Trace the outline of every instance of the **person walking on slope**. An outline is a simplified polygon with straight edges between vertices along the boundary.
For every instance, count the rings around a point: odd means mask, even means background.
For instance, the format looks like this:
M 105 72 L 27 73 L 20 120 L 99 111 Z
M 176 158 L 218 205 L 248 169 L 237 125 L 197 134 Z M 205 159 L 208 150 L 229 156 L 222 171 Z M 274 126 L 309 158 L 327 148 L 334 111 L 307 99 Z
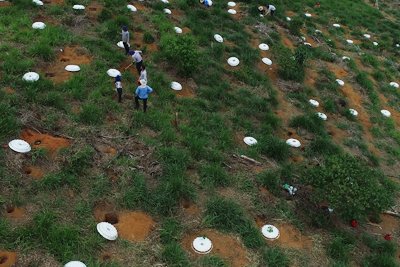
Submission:
M 115 77 L 115 82 L 116 90 L 118 94 L 118 102 L 121 103 L 122 99 L 122 89 L 121 76 L 119 75 Z
M 148 81 L 147 77 L 147 73 L 145 65 L 144 64 L 141 66 L 140 75 L 140 76 L 138 80 L 138 84 L 140 85 L 140 80 L 145 80 L 146 82 Z
M 260 13 L 261 16 L 265 16 L 269 14 L 271 14 L 271 16 L 273 16 L 276 9 L 276 7 L 272 5 L 268 4 L 265 6 L 259 6 L 258 9 Z
M 141 51 L 139 50 L 135 50 L 133 51 L 129 51 L 129 53 L 132 57 L 132 58 L 135 63 L 138 74 L 139 76 L 140 74 L 143 63 L 143 59 L 141 55 Z
M 129 42 L 130 36 L 127 26 L 123 26 L 122 29 L 122 34 L 121 32 L 122 38 L 122 42 L 125 49 L 125 54 L 128 55 L 129 51 Z
M 153 89 L 147 85 L 147 84 L 146 80 L 140 80 L 140 86 L 138 86 L 135 92 L 135 109 L 138 110 L 140 105 L 139 104 L 139 100 L 142 100 L 143 102 L 143 111 L 146 112 L 147 108 L 147 102 L 149 94 L 153 92 Z

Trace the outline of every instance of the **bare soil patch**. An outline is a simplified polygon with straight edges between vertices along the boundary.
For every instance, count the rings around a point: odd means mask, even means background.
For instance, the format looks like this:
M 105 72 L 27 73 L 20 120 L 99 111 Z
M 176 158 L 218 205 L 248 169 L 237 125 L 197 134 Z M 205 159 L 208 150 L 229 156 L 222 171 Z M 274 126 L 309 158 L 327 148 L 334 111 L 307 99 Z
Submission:
M 22 208 L 16 207 L 13 205 L 7 205 L 5 211 L 5 216 L 10 219 L 16 220 L 21 219 L 25 217 L 25 210 Z
M 86 10 L 88 11 L 86 13 L 88 17 L 94 20 L 97 19 L 98 15 L 100 14 L 103 9 L 103 7 L 100 3 L 96 2 L 92 2 L 87 6 Z
M 286 29 L 285 29 L 281 27 L 277 26 L 277 30 L 281 37 L 283 45 L 284 45 L 289 48 L 293 50 L 294 48 L 295 50 L 295 46 L 293 42 L 288 36 L 289 34 Z
M 11 2 L 6 1 L 4 2 L 0 2 L 0 8 L 4 7 L 11 6 Z
M 55 153 L 59 150 L 63 148 L 65 148 L 69 146 L 71 142 L 68 139 L 60 137 L 56 137 L 49 134 L 42 134 L 30 129 L 24 129 L 21 134 L 20 137 L 27 142 L 33 147 L 31 148 L 42 148 L 47 150 L 50 154 L 54 154 Z
M 194 252 L 192 247 L 192 243 L 195 238 L 200 236 L 204 236 L 208 238 L 212 241 L 213 247 L 212 251 L 209 253 L 212 255 L 217 255 L 229 263 L 229 266 L 235 267 L 239 267 L 248 266 L 249 262 L 247 258 L 247 252 L 243 246 L 240 242 L 239 239 L 229 235 L 220 233 L 214 230 L 207 229 L 191 233 L 185 236 L 182 241 L 182 245 L 192 258 L 198 258 L 203 256 Z
M 197 216 L 201 215 L 201 211 L 199 207 L 195 204 L 190 201 L 186 200 L 184 200 L 183 202 L 182 200 L 181 206 L 183 210 L 185 215 L 192 216 Z
M 123 239 L 136 242 L 140 241 L 144 241 L 148 236 L 155 225 L 155 223 L 151 217 L 145 213 L 137 211 L 131 212 L 122 212 L 118 214 L 118 223 L 115 224 L 116 229 L 117 228 L 119 236 Z
M 197 88 L 197 86 L 193 79 L 189 79 L 185 80 L 182 80 L 178 81 L 182 86 L 182 90 L 176 92 L 177 97 L 188 98 L 192 98 L 196 96 L 195 92 Z
M 35 180 L 39 180 L 40 179 L 44 176 L 44 172 L 40 167 L 36 166 L 29 165 L 24 167 L 23 168 L 23 172 L 29 176 L 35 179 Z
M 14 89 L 10 87 L 6 87 L 1 90 L 7 94 L 14 94 L 16 92 L 15 89 Z
M 43 3 L 53 5 L 62 5 L 64 4 L 64 0 L 44 0 Z
M 16 266 L 17 254 L 18 253 L 7 251 L 0 251 L 0 267 L 12 267 Z
M 368 224 L 366 227 L 368 232 L 369 232 L 375 235 L 379 235 L 383 236 L 389 233 L 392 237 L 397 239 L 400 228 L 400 220 L 397 218 L 393 216 L 386 214 L 381 214 L 379 219 L 383 220 L 378 224 Z

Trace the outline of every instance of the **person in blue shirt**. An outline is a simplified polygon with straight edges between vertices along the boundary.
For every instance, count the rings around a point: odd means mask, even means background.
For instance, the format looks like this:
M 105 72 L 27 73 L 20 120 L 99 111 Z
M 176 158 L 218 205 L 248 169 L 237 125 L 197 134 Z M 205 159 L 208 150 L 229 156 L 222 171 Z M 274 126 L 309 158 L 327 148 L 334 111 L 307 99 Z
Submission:
M 137 88 L 135 92 L 135 108 L 136 110 L 139 109 L 139 100 L 142 100 L 143 102 L 143 111 L 146 112 L 147 108 L 147 101 L 149 94 L 153 92 L 153 89 L 147 85 L 147 81 L 143 79 L 141 79 L 140 82 L 141 85 L 137 87 Z
M 208 7 L 212 6 L 212 0 L 200 0 L 200 3 L 206 5 L 204 6 Z

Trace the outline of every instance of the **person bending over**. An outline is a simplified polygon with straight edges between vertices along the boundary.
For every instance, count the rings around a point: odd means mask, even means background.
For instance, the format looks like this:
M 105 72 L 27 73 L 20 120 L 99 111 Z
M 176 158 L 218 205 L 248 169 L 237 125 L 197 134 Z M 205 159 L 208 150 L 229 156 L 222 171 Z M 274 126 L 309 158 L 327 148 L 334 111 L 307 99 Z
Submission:
M 260 13 L 260 15 L 265 16 L 269 14 L 271 14 L 271 16 L 273 16 L 276 9 L 276 7 L 272 5 L 268 4 L 265 6 L 259 6 L 258 9 Z

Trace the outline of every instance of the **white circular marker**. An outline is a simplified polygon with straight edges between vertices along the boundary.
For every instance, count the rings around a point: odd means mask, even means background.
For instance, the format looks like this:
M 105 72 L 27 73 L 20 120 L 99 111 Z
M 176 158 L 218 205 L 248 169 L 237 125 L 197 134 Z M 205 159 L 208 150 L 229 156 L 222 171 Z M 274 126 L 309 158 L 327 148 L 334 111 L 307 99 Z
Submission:
M 107 222 L 101 222 L 97 224 L 97 230 L 101 236 L 108 240 L 116 240 L 118 237 L 118 233 L 116 228 L 111 224 Z
M 114 77 L 114 78 L 118 76 L 121 76 L 121 72 L 115 69 L 110 69 L 106 71 L 108 72 L 107 73 L 110 77 Z
M 32 2 L 38 6 L 43 6 L 44 4 L 42 1 L 38 0 L 33 0 Z
M 343 80 L 337 79 L 336 78 L 336 82 L 341 86 L 345 86 L 343 85 L 345 84 Z
M 279 238 L 280 237 L 280 233 L 277 227 L 276 227 L 272 225 L 264 225 L 261 229 L 261 231 L 264 237 L 269 240 L 275 240 Z
M 67 263 L 63 266 L 66 267 L 86 267 L 86 266 L 83 262 L 79 261 L 71 261 Z
M 171 88 L 172 89 L 176 91 L 178 91 L 182 90 L 182 85 L 180 83 L 173 81 L 170 86 Z
M 73 9 L 78 10 L 84 10 L 85 8 L 85 6 L 81 5 L 75 5 L 74 4 Z
M 31 146 L 25 141 L 20 139 L 16 139 L 9 142 L 8 145 L 13 151 L 21 153 L 26 153 L 30 151 L 31 151 Z
M 174 27 L 174 31 L 179 34 L 181 34 L 183 32 L 181 28 L 177 27 Z
M 166 4 L 169 4 L 169 1 L 167 0 L 162 0 L 160 1 Z
M 267 65 L 270 66 L 272 65 L 272 62 L 269 58 L 265 57 L 263 59 L 262 57 L 262 62 Z
M 233 66 L 238 66 L 240 62 L 238 58 L 234 57 L 230 57 L 227 61 L 227 62 L 229 65 L 235 67 Z
M 350 114 L 356 117 L 357 115 L 358 117 L 358 112 L 354 109 L 349 109 Z
M 372 38 L 371 37 L 371 35 L 369 34 L 363 34 L 364 37 L 368 39 Z
M 288 21 L 291 21 L 291 18 L 290 17 L 286 17 L 287 22 Z
M 286 144 L 287 144 L 292 147 L 296 147 L 297 148 L 301 146 L 301 144 L 299 140 L 293 138 L 289 138 L 291 139 L 286 140 Z
M 386 117 L 390 117 L 391 116 L 391 112 L 387 110 L 381 110 L 381 114 Z
M 350 60 L 350 57 L 344 56 L 343 55 L 342 60 Z
M 72 72 L 76 72 L 80 71 L 80 67 L 77 65 L 67 65 L 65 68 L 66 71 Z
M 135 12 L 137 11 L 137 8 L 135 6 L 128 4 L 127 7 L 130 11 Z
M 400 44 L 396 44 L 396 47 L 399 48 L 400 46 Z
M 378 46 L 378 42 L 373 42 L 374 47 L 375 46 Z
M 223 37 L 221 35 L 217 34 L 215 34 L 214 37 L 215 40 L 220 43 L 223 43 Z
M 305 13 L 305 16 L 307 17 L 311 17 L 313 16 L 309 13 Z
M 169 9 L 165 8 L 164 10 L 163 8 L 163 12 L 166 14 L 172 14 L 172 11 Z
M 235 7 L 236 5 L 236 3 L 231 1 L 226 4 L 230 7 Z
M 32 24 L 32 28 L 35 29 L 44 29 L 46 26 L 46 24 L 42 22 L 35 22 Z
M 319 112 L 316 113 L 319 118 L 325 121 L 327 120 L 327 115 L 323 113 Z
M 348 39 L 345 41 L 349 44 L 353 44 L 354 42 L 352 40 Z
M 229 13 L 234 15 L 237 14 L 237 11 L 233 9 L 229 9 L 228 12 Z
M 257 144 L 257 140 L 255 138 L 251 137 L 244 137 L 243 142 L 244 140 L 244 143 L 250 146 Z
M 213 246 L 211 240 L 206 237 L 198 237 L 194 239 L 192 243 L 192 247 L 194 250 L 196 252 L 200 254 L 206 254 L 210 252 L 212 250 Z
M 259 50 L 260 49 L 264 51 L 268 51 L 269 50 L 269 46 L 267 44 L 263 43 L 262 42 L 259 46 Z
M 24 74 L 22 79 L 29 82 L 34 82 L 38 80 L 39 80 L 39 74 L 35 72 L 29 72 Z
M 319 106 L 319 102 L 313 99 L 310 99 L 309 102 L 312 106 L 317 107 Z
M 315 33 L 322 34 L 322 31 L 321 31 L 317 29 L 316 28 Z
M 395 88 L 399 88 L 399 84 L 395 82 L 390 82 L 390 86 L 391 86 Z
M 304 42 L 304 45 L 311 47 L 312 47 L 312 44 L 307 42 Z
M 333 27 L 338 28 L 342 27 L 341 26 L 340 24 L 333 24 Z

